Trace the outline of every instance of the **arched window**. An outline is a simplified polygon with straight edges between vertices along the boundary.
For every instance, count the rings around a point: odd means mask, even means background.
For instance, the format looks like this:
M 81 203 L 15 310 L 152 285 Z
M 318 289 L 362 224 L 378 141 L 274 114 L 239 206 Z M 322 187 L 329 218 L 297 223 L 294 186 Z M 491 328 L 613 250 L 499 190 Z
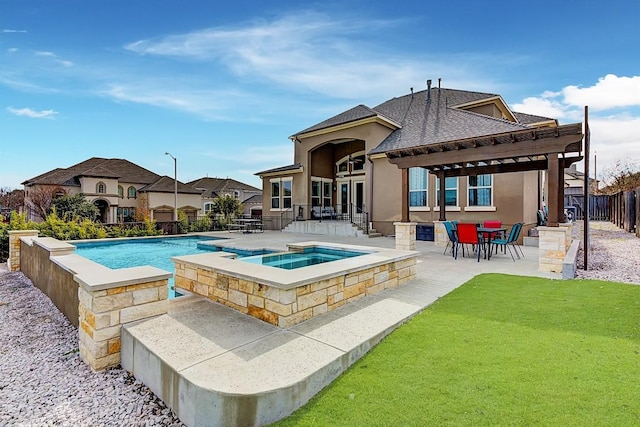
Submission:
M 98 182 L 96 185 L 96 193 L 101 194 L 107 193 L 106 192 L 106 185 L 102 182 Z
M 122 186 L 118 185 L 118 196 L 121 198 L 125 197 L 124 196 L 124 190 Z
M 206 202 L 204 205 L 204 213 L 207 215 L 213 211 L 214 203 L 212 202 Z
M 132 186 L 131 185 L 128 189 L 128 198 L 136 198 L 136 189 Z

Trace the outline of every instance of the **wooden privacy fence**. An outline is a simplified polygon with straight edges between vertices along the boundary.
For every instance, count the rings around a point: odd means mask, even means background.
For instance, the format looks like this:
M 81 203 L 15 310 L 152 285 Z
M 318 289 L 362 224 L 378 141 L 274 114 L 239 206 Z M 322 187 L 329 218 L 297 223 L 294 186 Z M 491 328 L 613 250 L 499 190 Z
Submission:
M 634 189 L 636 190 L 620 192 L 610 196 L 610 211 L 611 221 L 619 227 L 625 230 L 636 234 L 636 236 L 640 237 L 640 187 Z
M 611 220 L 610 211 L 610 195 L 589 195 L 589 216 L 590 220 L 601 221 L 606 221 Z M 581 195 L 565 195 L 564 197 L 565 207 L 574 207 L 576 214 L 576 220 L 584 220 L 584 195 L 580 194 Z

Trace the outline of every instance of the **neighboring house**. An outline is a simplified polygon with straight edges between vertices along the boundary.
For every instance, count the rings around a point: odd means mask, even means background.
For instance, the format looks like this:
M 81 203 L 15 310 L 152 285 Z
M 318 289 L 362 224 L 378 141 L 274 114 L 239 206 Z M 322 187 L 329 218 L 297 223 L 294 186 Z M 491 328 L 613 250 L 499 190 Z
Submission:
M 544 129 L 558 129 L 557 120 L 512 111 L 500 95 L 442 88 L 437 87 L 391 99 L 373 108 L 359 105 L 292 135 L 294 164 L 255 173 L 263 180 L 263 217 L 275 217 L 295 209 L 294 218 L 315 219 L 318 212 L 354 213 L 367 218 L 373 228 L 386 235 L 395 234 L 394 223 L 403 219 L 403 210 L 408 205 L 409 220 L 420 223 L 432 223 L 440 219 L 440 179 L 426 166 L 408 168 L 408 181 L 403 189 L 403 175 L 407 171 L 392 163 L 392 157 L 416 155 L 415 159 L 424 158 L 434 152 L 469 153 L 485 153 L 494 147 L 481 146 L 474 138 L 490 139 L 481 144 L 496 145 L 512 151 L 514 146 L 525 147 L 528 142 L 500 145 L 490 136 L 515 134 L 519 138 L 526 133 L 534 141 L 537 132 L 558 134 Z M 497 155 L 494 161 L 466 162 L 448 165 L 446 171 L 482 166 L 489 169 L 508 165 L 498 173 L 448 177 L 442 167 L 446 219 L 474 222 L 497 219 L 508 225 L 523 221 L 528 227 L 536 224 L 536 213 L 545 198 L 544 172 L 537 170 L 508 172 L 527 162 L 546 162 L 547 156 L 522 156 L 524 160 Z M 559 161 L 565 165 L 576 158 Z
M 218 197 L 230 196 L 241 201 L 243 205 L 243 215 L 259 216 L 262 212 L 262 190 L 234 179 L 226 178 L 212 178 L 206 177 L 192 181 L 187 184 L 200 190 L 202 196 L 201 205 L 203 214 L 208 214 L 213 209 L 213 200 Z
M 576 170 L 576 164 L 572 164 L 569 168 L 564 169 L 565 195 L 584 195 L 584 182 L 585 176 L 584 172 Z M 589 180 L 590 184 L 589 190 L 591 194 L 596 194 L 598 191 L 598 181 L 594 179 L 590 178 Z
M 36 196 L 38 192 L 54 191 L 54 196 L 83 193 L 87 200 L 95 204 L 100 211 L 99 220 L 104 223 L 117 223 L 135 221 L 137 211 L 149 211 L 150 218 L 161 222 L 173 220 L 175 192 L 174 192 L 175 182 L 173 178 L 159 175 L 124 159 L 108 159 L 95 157 L 66 168 L 58 168 L 22 182 L 25 187 L 25 200 Z M 188 185 L 178 182 L 177 195 L 178 208 L 186 213 L 192 219 L 196 218 L 200 210 L 200 191 Z M 29 212 L 30 219 L 37 219 L 33 212 Z

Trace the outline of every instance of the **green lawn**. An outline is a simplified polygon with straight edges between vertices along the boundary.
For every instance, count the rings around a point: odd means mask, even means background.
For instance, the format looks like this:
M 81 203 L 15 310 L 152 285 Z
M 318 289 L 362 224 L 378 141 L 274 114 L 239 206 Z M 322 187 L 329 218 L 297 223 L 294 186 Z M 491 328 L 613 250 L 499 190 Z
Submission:
M 475 278 L 440 300 L 394 332 L 337 380 L 290 417 L 277 424 L 283 426 L 420 426 L 537 425 L 560 426 L 625 426 L 640 425 L 640 286 L 590 280 L 560 281 L 486 273 Z

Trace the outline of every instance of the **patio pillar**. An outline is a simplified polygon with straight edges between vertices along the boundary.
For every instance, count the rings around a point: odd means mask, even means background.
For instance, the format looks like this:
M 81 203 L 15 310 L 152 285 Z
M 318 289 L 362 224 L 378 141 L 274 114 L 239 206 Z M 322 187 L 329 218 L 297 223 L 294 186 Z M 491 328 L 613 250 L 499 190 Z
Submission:
M 20 271 L 20 261 L 21 237 L 38 237 L 39 231 L 37 230 L 14 230 L 8 231 L 9 237 L 9 255 L 7 261 L 7 265 L 8 269 L 12 272 L 16 271 Z
M 416 229 L 417 223 L 413 222 L 394 222 L 395 230 L 395 239 L 396 249 L 401 250 L 415 250 L 416 240 Z
M 402 177 L 402 183 L 401 188 L 402 194 L 401 201 L 402 199 L 401 206 L 401 222 L 409 222 L 409 170 L 410 169 L 406 168 L 401 169 Z
M 444 170 L 440 170 L 442 171 L 438 174 L 439 180 L 439 188 L 440 192 L 439 203 L 439 221 L 446 221 L 446 186 Z
M 572 224 L 562 224 L 562 226 L 551 227 L 547 226 L 541 226 L 537 227 L 539 234 L 539 270 L 558 273 L 562 273 L 564 259 L 571 244 Z
M 557 227 L 559 223 L 559 205 L 561 202 L 559 199 L 560 188 L 559 190 L 560 180 L 560 167 L 563 163 L 559 161 L 557 153 L 551 153 L 548 157 L 548 175 L 549 179 L 548 186 L 549 197 L 548 214 L 548 218 L 547 225 L 550 227 Z

